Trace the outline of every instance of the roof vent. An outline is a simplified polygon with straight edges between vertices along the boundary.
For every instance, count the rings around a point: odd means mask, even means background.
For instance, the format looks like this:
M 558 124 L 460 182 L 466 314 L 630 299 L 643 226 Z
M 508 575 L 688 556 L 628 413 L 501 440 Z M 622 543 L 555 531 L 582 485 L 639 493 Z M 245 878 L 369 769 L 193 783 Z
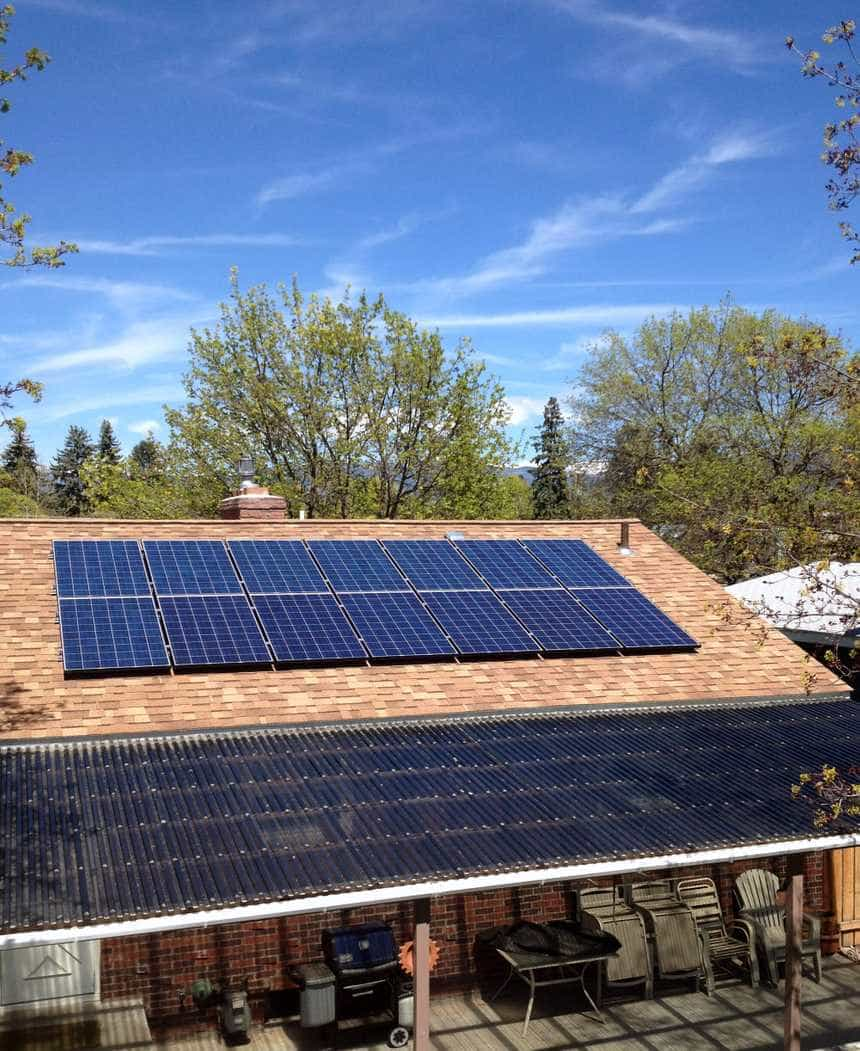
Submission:
M 446 538 L 450 541 L 454 542 L 458 541 L 462 541 L 466 539 L 464 533 L 459 531 L 452 531 L 445 534 Z
M 620 527 L 621 531 L 620 540 L 618 544 L 618 551 L 620 555 L 628 556 L 634 554 L 630 545 L 630 527 L 628 522 L 621 522 Z

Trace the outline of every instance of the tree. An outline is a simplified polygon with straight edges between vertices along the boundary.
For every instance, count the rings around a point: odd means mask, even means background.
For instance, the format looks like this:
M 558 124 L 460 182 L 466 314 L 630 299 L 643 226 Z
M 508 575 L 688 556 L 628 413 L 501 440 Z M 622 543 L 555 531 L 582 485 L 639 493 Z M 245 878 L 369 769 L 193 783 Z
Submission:
M 52 463 L 55 499 L 58 508 L 64 515 L 77 516 L 87 513 L 89 505 L 86 493 L 83 472 L 84 465 L 95 456 L 96 448 L 85 429 L 71 424 L 67 433 L 66 441 Z
M 832 169 L 832 175 L 826 186 L 830 208 L 840 212 L 846 210 L 860 194 L 860 81 L 860 63 L 853 43 L 856 32 L 856 21 L 848 19 L 828 28 L 823 35 L 824 44 L 842 43 L 847 54 L 847 61 L 839 60 L 829 67 L 820 63 L 821 55 L 817 50 L 803 51 L 797 47 L 793 37 L 786 38 L 787 48 L 802 59 L 801 73 L 808 78 L 822 78 L 837 91 L 834 103 L 841 111 L 848 111 L 848 115 L 825 125 L 823 162 Z M 840 222 L 842 235 L 856 245 L 860 245 L 860 234 L 848 222 Z M 851 258 L 851 264 L 860 262 L 860 249 Z
M 604 462 L 603 483 L 612 514 L 637 514 L 701 568 L 727 583 L 795 565 L 831 558 L 853 559 L 857 551 L 856 493 L 860 475 L 860 410 L 857 397 L 860 359 L 848 352 L 839 339 L 805 319 L 792 320 L 769 311 L 757 316 L 728 303 L 646 322 L 631 340 L 613 333 L 596 349 L 578 377 L 578 392 L 573 398 L 575 455 L 583 462 Z
M 157 459 L 148 460 L 145 468 L 130 456 L 114 465 L 98 457 L 85 462 L 81 470 L 87 506 L 94 515 L 127 519 L 171 519 L 215 517 L 220 500 L 224 494 L 200 485 L 194 477 L 182 472 L 177 464 L 172 462 L 169 451 L 154 443 L 157 447 Z
M 45 509 L 35 500 L 31 497 L 6 487 L 0 487 L 0 518 L 25 518 L 44 517 L 46 513 Z
M 98 455 L 100 459 L 109 464 L 118 464 L 121 459 L 121 449 L 119 441 L 116 438 L 111 422 L 107 419 L 103 419 L 100 426 L 98 446 Z
M 0 465 L 11 481 L 11 488 L 24 495 L 34 497 L 37 492 L 39 463 L 33 443 L 26 431 L 26 422 L 19 417 L 8 421 L 13 436 L 0 457 Z
M 545 406 L 542 426 L 535 436 L 534 446 L 535 450 L 532 491 L 534 517 L 540 519 L 566 518 L 570 512 L 570 495 L 567 477 L 569 454 L 564 421 L 558 401 L 555 397 L 551 397 Z
M 132 467 L 138 475 L 144 475 L 151 472 L 157 472 L 162 460 L 163 451 L 160 445 L 150 432 L 145 438 L 140 441 L 132 448 L 129 458 Z
M 3 184 L 0 182 L 0 249 L 12 253 L 1 261 L 9 266 L 18 267 L 44 266 L 48 268 L 56 268 L 65 265 L 63 256 L 77 251 L 76 245 L 62 241 L 57 246 L 26 248 L 25 241 L 27 227 L 31 220 L 29 215 L 17 211 L 15 206 L 6 198 Z M 44 70 L 51 58 L 43 51 L 34 47 L 25 52 L 21 61 L 7 69 L 0 65 L 0 88 L 16 81 L 24 81 L 31 72 Z M 3 151 L 4 142 L 0 138 L 0 171 L 13 179 L 22 168 L 33 163 L 33 157 L 29 152 L 7 146 Z M 0 6 L 0 46 L 6 44 L 11 21 L 15 11 L 11 5 Z M 8 98 L 0 97 L 0 114 L 7 114 L 12 107 Z
M 352 304 L 347 296 L 339 304 L 302 295 L 295 280 L 289 289 L 281 287 L 277 300 L 261 286 L 242 293 L 233 272 L 231 303 L 222 305 L 220 322 L 213 330 L 192 331 L 191 368 L 184 381 L 188 400 L 184 409 L 165 409 L 174 448 L 187 467 L 217 490 L 235 485 L 235 464 L 246 452 L 254 458 L 258 479 L 285 497 L 289 515 L 304 508 L 309 516 L 415 517 L 443 513 L 480 516 L 511 453 L 504 431 L 508 416 L 503 390 L 463 342 L 447 354 L 438 334 L 420 330 L 413 321 L 388 307 L 381 296 L 372 302 L 363 294 Z

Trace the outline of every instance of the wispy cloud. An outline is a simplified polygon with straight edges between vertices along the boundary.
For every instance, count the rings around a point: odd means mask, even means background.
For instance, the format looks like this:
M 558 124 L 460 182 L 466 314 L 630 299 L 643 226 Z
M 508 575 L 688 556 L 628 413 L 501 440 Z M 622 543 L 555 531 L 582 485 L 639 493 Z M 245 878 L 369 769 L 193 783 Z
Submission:
M 127 430 L 131 432 L 142 436 L 155 435 L 162 429 L 162 421 L 154 419 L 145 419 L 128 424 Z
M 39 422 L 48 423 L 70 417 L 99 412 L 103 410 L 113 410 L 121 406 L 152 405 L 181 401 L 185 396 L 180 383 L 141 386 L 129 391 L 122 392 L 107 390 L 95 395 L 78 398 L 61 397 L 58 401 L 54 401 L 53 387 L 49 385 L 43 401 L 37 405 L 28 408 L 28 417 Z
M 187 316 L 138 321 L 130 324 L 114 339 L 107 342 L 81 346 L 37 359 L 30 367 L 34 373 L 40 374 L 96 366 L 131 370 L 150 363 L 181 356 L 188 346 L 189 328 L 202 320 L 199 316 Z
M 367 163 L 353 162 L 345 165 L 335 165 L 312 172 L 301 172 L 275 179 L 264 186 L 256 195 L 256 202 L 260 207 L 280 200 L 292 200 L 331 188 L 351 174 L 363 174 L 370 170 Z
M 148 20 L 136 13 L 117 7 L 100 3 L 92 3 L 87 0 L 28 0 L 27 6 L 49 10 L 60 14 L 78 17 L 82 16 L 102 21 L 129 24 L 146 24 Z
M 393 225 L 361 238 L 356 245 L 356 250 L 360 252 L 368 251 L 385 244 L 397 241 L 412 234 L 422 223 L 422 217 L 414 213 L 400 218 Z
M 25 274 L 3 284 L 5 288 L 24 287 L 51 288 L 67 292 L 104 295 L 115 307 L 128 310 L 150 305 L 156 302 L 173 301 L 190 301 L 195 298 L 192 294 L 172 286 L 115 280 L 106 278 L 92 278 L 69 275 Z
M 562 342 L 557 353 L 540 364 L 541 371 L 568 371 L 576 365 L 593 347 L 602 343 L 604 338 L 602 333 L 594 332 L 590 334 L 585 334 L 571 341 Z M 640 320 L 637 316 L 636 321 Z
M 529 326 L 553 327 L 575 325 L 606 327 L 635 324 L 650 316 L 670 313 L 675 310 L 687 310 L 687 306 L 668 303 L 649 303 L 647 304 L 597 305 L 580 306 L 546 310 L 533 310 L 505 313 L 444 315 L 422 319 L 419 324 L 433 328 L 505 328 Z
M 235 234 L 216 234 L 183 236 L 175 235 L 154 235 L 125 241 L 105 240 L 75 239 L 83 253 L 143 257 L 164 255 L 168 249 L 238 247 L 294 247 L 308 244 L 305 239 L 286 234 Z

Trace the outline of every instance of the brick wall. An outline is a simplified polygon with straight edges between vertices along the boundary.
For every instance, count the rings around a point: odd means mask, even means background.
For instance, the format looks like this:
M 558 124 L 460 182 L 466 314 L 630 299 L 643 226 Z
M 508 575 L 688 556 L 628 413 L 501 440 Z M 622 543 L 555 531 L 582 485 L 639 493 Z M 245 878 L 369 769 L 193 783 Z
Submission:
M 412 906 L 406 903 L 215 927 L 112 940 L 102 942 L 102 996 L 105 1000 L 127 997 L 143 999 L 152 1029 L 177 1028 L 192 1030 L 214 1025 L 214 1011 L 199 1012 L 188 996 L 181 1007 L 181 995 L 196 978 L 206 977 L 217 983 L 241 986 L 247 977 L 256 1020 L 263 1020 L 265 991 L 289 988 L 289 969 L 299 964 L 321 959 L 321 939 L 323 929 L 376 920 L 392 924 L 398 944 L 412 938 Z M 436 989 L 467 986 L 486 973 L 486 963 L 496 964 L 492 957 L 478 969 L 475 958 L 475 936 L 481 931 L 520 920 L 545 921 L 570 916 L 573 884 L 558 883 L 433 900 L 431 915 L 431 936 L 439 943 L 440 959 L 431 981 Z M 779 874 L 785 873 L 785 858 L 775 858 L 772 864 L 759 860 L 675 870 L 664 875 L 703 875 L 715 879 L 727 919 L 732 913 L 732 889 L 735 877 L 746 868 L 771 867 Z M 816 913 L 829 908 L 824 880 L 824 854 L 808 854 L 805 869 L 806 908 Z M 608 878 L 596 882 L 609 886 L 618 879 Z

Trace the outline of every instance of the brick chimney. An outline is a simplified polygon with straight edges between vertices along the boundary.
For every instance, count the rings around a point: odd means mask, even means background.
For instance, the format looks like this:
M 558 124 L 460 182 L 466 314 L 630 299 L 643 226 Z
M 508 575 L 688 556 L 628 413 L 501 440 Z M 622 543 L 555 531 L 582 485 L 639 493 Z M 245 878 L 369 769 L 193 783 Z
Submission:
M 219 517 L 228 520 L 264 521 L 280 521 L 284 520 L 286 502 L 284 497 L 271 494 L 267 488 L 257 485 L 253 480 L 253 463 L 249 457 L 243 457 L 238 464 L 242 480 L 238 494 L 224 499 L 219 506 Z

